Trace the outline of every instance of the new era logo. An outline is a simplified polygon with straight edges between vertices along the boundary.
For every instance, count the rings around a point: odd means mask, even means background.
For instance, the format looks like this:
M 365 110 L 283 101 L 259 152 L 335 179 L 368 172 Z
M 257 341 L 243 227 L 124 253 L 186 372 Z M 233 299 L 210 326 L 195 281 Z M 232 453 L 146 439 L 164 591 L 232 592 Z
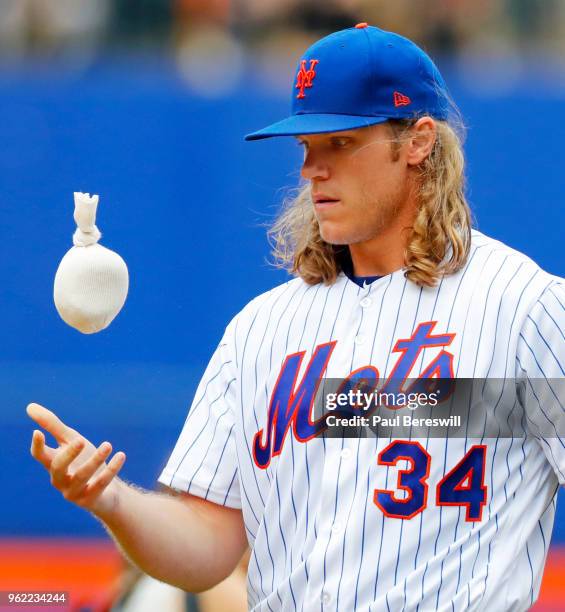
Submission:
M 411 99 L 407 96 L 396 91 L 394 93 L 394 105 L 395 107 L 406 106 L 410 104 L 411 103 Z

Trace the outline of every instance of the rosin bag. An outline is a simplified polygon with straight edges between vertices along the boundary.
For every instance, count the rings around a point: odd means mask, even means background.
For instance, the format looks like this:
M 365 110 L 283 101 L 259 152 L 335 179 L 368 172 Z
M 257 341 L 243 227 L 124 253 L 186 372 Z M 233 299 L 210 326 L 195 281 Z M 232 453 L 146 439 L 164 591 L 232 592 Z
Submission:
M 77 224 L 77 229 L 73 236 L 73 246 L 62 259 L 56 272 L 54 284 L 54 302 L 59 315 L 67 324 L 85 334 L 95 333 L 107 328 L 123 307 L 128 291 L 129 281 L 128 270 L 125 262 L 118 254 L 98 244 L 101 234 L 95 224 L 99 196 L 74 192 L 75 207 L 74 218 Z

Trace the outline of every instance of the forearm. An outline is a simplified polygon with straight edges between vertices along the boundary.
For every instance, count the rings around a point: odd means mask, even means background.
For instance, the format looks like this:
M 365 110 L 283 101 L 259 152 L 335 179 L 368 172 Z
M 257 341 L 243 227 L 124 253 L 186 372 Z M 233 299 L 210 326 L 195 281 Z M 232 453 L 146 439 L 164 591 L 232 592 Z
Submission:
M 162 493 L 145 492 L 118 480 L 118 494 L 112 508 L 96 513 L 126 555 L 147 574 L 188 591 L 197 592 L 211 588 L 231 573 L 245 549 L 246 542 L 243 528 L 237 528 L 241 518 L 240 511 L 216 506 L 203 500 L 182 498 Z

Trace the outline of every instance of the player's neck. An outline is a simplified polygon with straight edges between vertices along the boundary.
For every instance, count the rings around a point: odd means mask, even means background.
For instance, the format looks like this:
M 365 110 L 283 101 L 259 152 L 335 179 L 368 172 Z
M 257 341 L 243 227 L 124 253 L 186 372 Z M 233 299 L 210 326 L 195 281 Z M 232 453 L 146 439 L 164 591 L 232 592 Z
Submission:
M 402 226 L 409 227 L 411 224 L 398 224 L 382 232 L 377 236 L 365 242 L 349 245 L 353 273 L 357 276 L 382 276 L 387 275 L 403 268 L 405 264 L 405 251 L 408 232 L 401 230 Z
M 380 245 L 374 245 L 366 243 L 349 245 L 354 275 L 362 277 L 371 276 L 383 276 L 401 269 L 404 265 L 404 256 L 403 252 L 398 253 L 385 249 L 381 249 Z

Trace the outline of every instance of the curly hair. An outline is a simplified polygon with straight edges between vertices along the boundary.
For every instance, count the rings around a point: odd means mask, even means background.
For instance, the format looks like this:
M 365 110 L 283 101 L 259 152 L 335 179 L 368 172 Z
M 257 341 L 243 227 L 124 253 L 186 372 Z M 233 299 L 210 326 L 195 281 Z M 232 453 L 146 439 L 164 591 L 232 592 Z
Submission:
M 466 264 L 470 248 L 472 220 L 470 208 L 465 197 L 464 155 L 462 147 L 464 132 L 462 123 L 435 120 L 436 128 L 436 139 L 429 156 L 416 168 L 419 189 L 416 216 L 407 241 L 404 272 L 405 277 L 421 286 L 435 286 L 442 276 L 457 272 Z M 343 256 L 348 247 L 331 245 L 322 239 L 311 198 L 310 185 L 300 187 L 284 202 L 282 211 L 268 231 L 275 266 L 285 269 L 311 285 L 320 283 L 333 284 L 343 268 Z M 392 133 L 391 149 L 393 157 L 397 155 L 403 141 L 409 137 L 409 131 L 416 119 L 387 121 Z

